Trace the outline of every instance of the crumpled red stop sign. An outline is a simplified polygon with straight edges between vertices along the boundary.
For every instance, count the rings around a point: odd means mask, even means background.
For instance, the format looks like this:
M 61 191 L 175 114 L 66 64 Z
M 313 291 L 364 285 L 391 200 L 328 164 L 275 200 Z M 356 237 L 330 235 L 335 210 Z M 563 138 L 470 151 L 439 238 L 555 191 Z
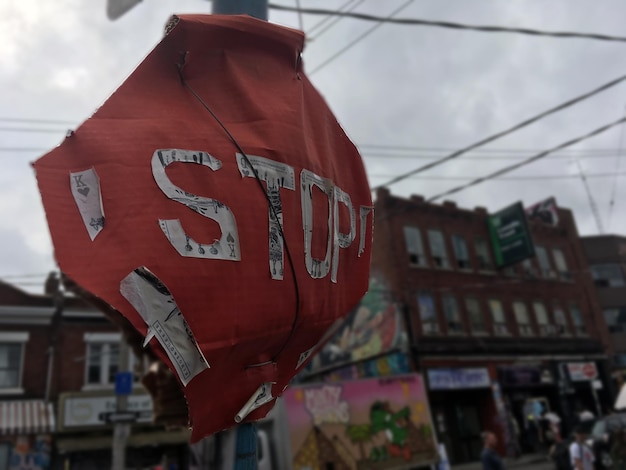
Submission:
M 80 286 L 121 312 L 176 374 L 188 401 L 193 440 L 242 422 L 265 416 L 292 377 L 303 367 L 326 331 L 358 302 L 367 289 L 371 246 L 372 207 L 370 192 L 360 156 L 304 73 L 300 59 L 304 34 L 245 16 L 193 16 L 176 18 L 169 33 L 109 99 L 63 143 L 34 164 L 59 267 Z

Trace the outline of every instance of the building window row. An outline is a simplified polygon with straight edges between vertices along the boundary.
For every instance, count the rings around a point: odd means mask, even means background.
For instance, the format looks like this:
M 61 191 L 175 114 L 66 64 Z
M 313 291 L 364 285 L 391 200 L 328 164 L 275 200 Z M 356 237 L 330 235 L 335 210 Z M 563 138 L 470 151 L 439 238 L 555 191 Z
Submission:
M 404 234 L 406 251 L 408 256 L 409 265 L 415 267 L 433 267 L 441 269 L 454 269 L 465 270 L 494 271 L 490 245 L 485 238 L 476 237 L 473 241 L 476 261 L 477 266 L 474 266 L 471 260 L 467 242 L 464 236 L 457 234 L 451 235 L 451 244 L 454 256 L 454 261 L 449 257 L 444 234 L 441 230 L 430 229 L 426 231 L 426 238 L 430 254 L 430 264 L 426 252 L 421 230 L 414 226 L 404 226 L 403 230 Z M 539 270 L 536 269 L 532 259 L 528 259 L 522 262 L 518 270 L 513 266 L 503 269 L 503 274 L 507 276 L 516 276 L 520 274 L 535 278 L 558 279 L 566 281 L 571 280 L 571 275 L 563 251 L 558 248 L 548 249 L 539 245 L 535 245 L 535 253 Z
M 474 335 L 480 335 L 511 336 L 511 331 L 504 305 L 500 299 L 490 297 L 487 301 L 487 308 L 484 310 L 478 297 L 470 296 L 459 298 L 453 294 L 443 293 L 441 297 L 442 317 L 448 335 L 462 335 L 467 333 L 462 316 L 460 303 L 464 304 L 470 333 Z M 585 327 L 580 310 L 577 305 L 573 303 L 569 305 L 569 322 L 565 309 L 561 303 L 556 302 L 552 303 L 551 314 L 546 303 L 538 300 L 529 304 L 523 301 L 519 300 L 512 302 L 513 315 L 519 336 L 528 337 L 538 337 L 586 336 Z M 417 294 L 418 313 L 423 335 L 437 335 L 441 333 L 440 326 L 440 318 L 436 304 L 436 299 L 430 290 L 420 290 Z M 485 314 L 489 313 L 489 320 Z
M 624 287 L 626 284 L 622 267 L 619 263 L 605 263 L 601 264 L 595 264 L 590 266 L 592 278 L 596 286 L 601 287 Z

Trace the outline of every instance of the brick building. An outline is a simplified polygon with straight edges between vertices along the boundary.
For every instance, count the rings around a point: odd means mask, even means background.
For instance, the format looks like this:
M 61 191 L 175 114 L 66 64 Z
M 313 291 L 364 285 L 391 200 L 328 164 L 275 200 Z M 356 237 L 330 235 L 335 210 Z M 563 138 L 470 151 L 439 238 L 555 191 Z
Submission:
M 109 413 L 115 411 L 114 378 L 118 368 L 121 333 L 104 315 L 80 299 L 68 294 L 59 294 L 54 278 L 50 278 L 44 296 L 24 292 L 11 285 L 0 281 L 0 470 L 19 468 L 45 469 L 62 468 L 83 469 L 110 469 L 113 425 L 106 420 Z M 166 432 L 163 428 L 152 424 L 153 406 L 150 396 L 140 383 L 136 382 L 128 406 L 138 417 L 128 442 L 127 464 L 133 466 L 153 465 L 160 462 L 165 453 L 175 461 L 183 461 L 189 435 L 187 431 Z M 145 365 L 137 357 L 131 360 L 137 381 Z
M 616 381 L 620 386 L 624 381 L 624 372 L 626 372 L 626 278 L 623 270 L 626 265 L 626 237 L 613 235 L 600 235 L 596 236 L 583 237 L 582 241 L 605 321 L 609 331 L 613 354 L 613 375 Z
M 518 428 L 523 451 L 536 449 L 534 426 L 539 411 L 553 411 L 562 417 L 562 427 L 568 431 L 577 409 L 588 408 L 597 414 L 612 401 L 608 359 L 613 353 L 613 344 L 602 318 L 573 215 L 570 210 L 559 208 L 557 225 L 531 220 L 529 224 L 536 256 L 516 265 L 498 270 L 495 265 L 485 209 L 463 210 L 452 203 L 432 204 L 417 196 L 406 199 L 392 196 L 387 189 L 378 190 L 376 201 L 372 274 L 387 286 L 390 295 L 404 307 L 410 338 L 412 363 L 428 380 L 430 405 L 439 440 L 445 444 L 453 463 L 476 460 L 481 447 L 480 430 L 495 429 L 512 452 L 512 437 Z

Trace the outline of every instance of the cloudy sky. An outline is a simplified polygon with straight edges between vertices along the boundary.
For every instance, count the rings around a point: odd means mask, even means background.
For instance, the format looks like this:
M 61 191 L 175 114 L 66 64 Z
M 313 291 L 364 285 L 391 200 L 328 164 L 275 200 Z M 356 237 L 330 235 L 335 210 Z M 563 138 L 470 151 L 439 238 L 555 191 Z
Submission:
M 595 88 L 626 73 L 623 59 L 626 43 L 482 33 L 417 26 L 382 25 L 333 60 L 329 60 L 376 24 L 350 19 L 318 26 L 325 17 L 271 11 L 270 22 L 304 29 L 309 39 L 304 53 L 305 69 L 363 155 L 372 186 L 511 126 L 542 111 Z M 106 0 L 56 0 L 1 0 L 0 9 L 0 199 L 0 278 L 39 292 L 44 274 L 56 268 L 44 214 L 30 163 L 61 141 L 66 130 L 79 125 L 107 98 L 161 38 L 164 25 L 171 14 L 211 12 L 211 3 L 204 0 L 146 0 L 115 22 L 106 18 Z M 527 206 L 554 194 L 560 206 L 573 208 L 581 234 L 599 233 L 579 171 L 583 168 L 605 232 L 626 233 L 626 163 L 619 160 L 623 130 L 619 127 L 508 175 L 511 179 L 490 181 L 450 197 L 462 207 L 486 206 L 491 212 L 521 199 Z M 345 4 L 356 11 L 385 16 L 407 4 L 396 16 L 466 23 L 624 35 L 625 4 L 617 0 L 414 0 L 300 0 L 301 7 L 336 9 Z M 626 82 L 599 95 L 463 157 L 390 187 L 393 194 L 434 196 L 461 183 L 578 136 L 624 116 L 626 109 Z M 294 0 L 273 0 L 294 7 Z

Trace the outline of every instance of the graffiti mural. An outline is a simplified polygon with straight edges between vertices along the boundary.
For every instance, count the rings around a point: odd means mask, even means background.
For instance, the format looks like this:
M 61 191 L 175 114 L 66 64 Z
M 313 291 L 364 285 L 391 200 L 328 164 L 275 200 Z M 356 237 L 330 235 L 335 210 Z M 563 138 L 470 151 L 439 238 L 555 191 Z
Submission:
M 39 435 L 33 438 L 26 436 L 18 436 L 12 449 L 10 454 L 8 470 L 47 470 L 50 466 L 50 459 L 51 439 L 50 435 Z
M 437 449 L 423 381 L 419 374 L 360 380 L 338 383 L 324 383 L 295 387 L 286 391 L 284 397 L 289 423 L 294 470 L 322 470 L 331 467 L 338 470 L 368 470 L 408 468 L 418 465 L 425 465 L 437 459 Z

